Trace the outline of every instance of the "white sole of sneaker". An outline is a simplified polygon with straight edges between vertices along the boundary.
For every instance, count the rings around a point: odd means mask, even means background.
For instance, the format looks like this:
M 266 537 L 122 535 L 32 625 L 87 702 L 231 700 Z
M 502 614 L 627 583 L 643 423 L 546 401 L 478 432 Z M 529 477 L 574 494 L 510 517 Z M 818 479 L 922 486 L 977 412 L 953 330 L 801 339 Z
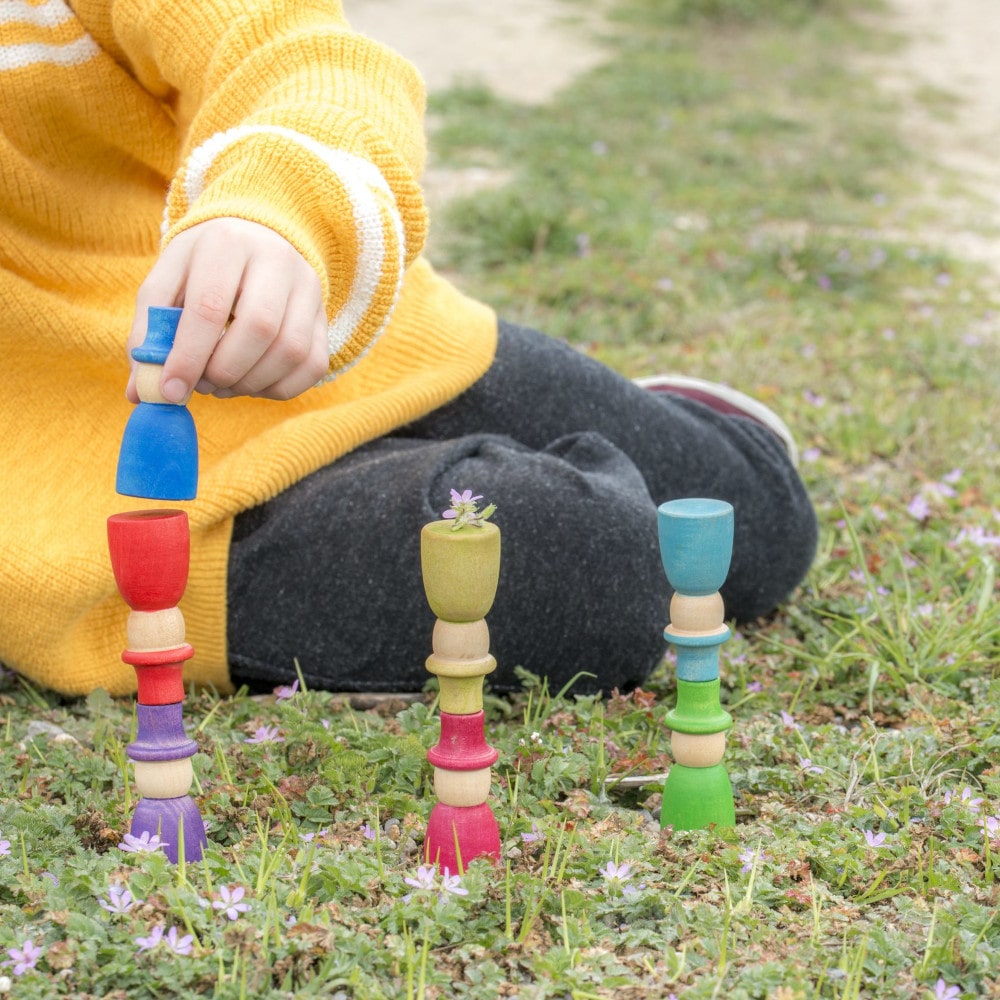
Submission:
M 758 400 L 728 386 L 691 376 L 675 375 L 658 375 L 633 379 L 634 384 L 653 391 L 674 391 L 683 396 L 686 390 L 690 393 L 717 399 L 769 429 L 782 441 L 794 467 L 798 468 L 798 449 L 789 427 L 774 411 Z

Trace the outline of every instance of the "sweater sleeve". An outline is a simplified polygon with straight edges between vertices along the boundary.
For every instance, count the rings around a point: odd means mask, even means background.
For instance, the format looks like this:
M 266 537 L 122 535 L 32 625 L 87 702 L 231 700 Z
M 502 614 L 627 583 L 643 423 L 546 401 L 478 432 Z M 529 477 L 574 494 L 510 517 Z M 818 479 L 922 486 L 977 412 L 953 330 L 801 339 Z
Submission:
M 349 29 L 339 3 L 327 0 L 111 0 L 108 24 L 114 43 L 134 77 L 169 110 L 178 128 L 178 161 L 167 195 L 163 224 L 164 244 L 189 227 L 212 218 L 237 217 L 267 225 L 292 243 L 312 265 L 322 280 L 329 324 L 330 378 L 349 367 L 368 349 L 389 322 L 407 264 L 420 252 L 426 233 L 426 213 L 417 178 L 423 166 L 423 86 L 414 68 L 397 54 Z

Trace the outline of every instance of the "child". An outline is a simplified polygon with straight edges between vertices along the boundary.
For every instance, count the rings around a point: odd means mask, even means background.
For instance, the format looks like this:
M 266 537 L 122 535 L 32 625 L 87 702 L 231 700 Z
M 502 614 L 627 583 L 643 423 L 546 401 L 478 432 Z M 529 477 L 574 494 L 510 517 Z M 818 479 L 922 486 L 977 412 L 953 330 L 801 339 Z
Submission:
M 194 653 L 186 676 L 225 691 L 242 682 L 268 687 L 302 675 L 310 685 L 340 690 L 419 690 L 433 616 L 421 592 L 418 529 L 448 506 L 449 489 L 470 489 L 496 504 L 504 541 L 500 593 L 488 620 L 499 669 L 489 680 L 497 691 L 516 687 L 516 665 L 549 677 L 553 689 L 583 671 L 579 691 L 641 683 L 661 658 L 669 595 L 656 544 L 655 506 L 677 496 L 728 498 L 737 509 L 734 563 L 724 594 L 730 616 L 752 618 L 770 611 L 797 586 L 814 556 L 816 519 L 794 466 L 790 434 L 769 410 L 721 387 L 670 380 L 642 387 L 537 332 L 509 326 L 437 275 L 420 255 L 427 224 L 418 182 L 424 156 L 422 86 L 412 66 L 351 29 L 334 0 L 77 0 L 9 1 L 0 12 L 0 239 L 8 473 L 4 480 L 0 606 L 0 659 L 36 682 L 74 696 L 101 686 L 118 695 L 134 690 L 134 672 L 120 660 L 128 611 L 113 582 L 105 534 L 107 515 L 144 505 L 114 493 L 116 456 L 136 390 L 121 349 L 141 342 L 149 305 L 183 305 L 182 319 L 159 386 L 168 400 L 189 399 L 201 442 L 198 498 L 190 504 L 192 566 L 182 607 Z

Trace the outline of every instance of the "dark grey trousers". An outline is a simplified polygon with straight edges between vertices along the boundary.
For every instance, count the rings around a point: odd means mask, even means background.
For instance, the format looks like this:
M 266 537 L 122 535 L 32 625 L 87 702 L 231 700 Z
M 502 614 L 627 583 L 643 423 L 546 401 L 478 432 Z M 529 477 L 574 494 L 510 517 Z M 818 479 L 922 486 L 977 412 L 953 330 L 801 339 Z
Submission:
M 449 489 L 470 489 L 498 507 L 493 519 L 502 531 L 502 566 L 497 600 L 487 619 L 498 669 L 487 681 L 495 692 L 518 688 L 515 665 L 547 677 L 554 692 L 580 671 L 591 674 L 572 689 L 581 693 L 640 684 L 662 660 L 670 594 L 657 543 L 656 508 L 663 501 L 688 496 L 723 498 L 735 507 L 735 544 L 731 571 L 723 591 L 728 617 L 746 621 L 771 612 L 801 581 L 814 558 L 817 530 L 813 507 L 778 438 L 751 420 L 719 414 L 697 402 L 641 389 L 613 371 L 537 331 L 501 324 L 496 361 L 477 383 L 448 405 L 385 438 L 367 444 L 236 519 L 229 568 L 228 647 L 233 680 L 257 688 L 293 681 L 298 665 L 309 686 L 338 691 L 415 691 L 424 685 L 434 619 L 423 596 L 419 560 L 419 530 L 449 505 Z

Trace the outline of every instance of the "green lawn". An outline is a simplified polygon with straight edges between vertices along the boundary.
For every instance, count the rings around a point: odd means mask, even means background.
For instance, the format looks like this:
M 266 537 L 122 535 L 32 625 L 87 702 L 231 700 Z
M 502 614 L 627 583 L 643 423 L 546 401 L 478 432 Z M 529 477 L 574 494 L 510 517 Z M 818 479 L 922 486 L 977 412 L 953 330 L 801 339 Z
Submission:
M 511 185 L 449 205 L 435 248 L 437 263 L 507 318 L 541 327 L 631 375 L 672 369 L 731 383 L 770 403 L 796 430 L 823 528 L 819 558 L 803 588 L 775 618 L 745 628 L 723 648 L 723 701 L 736 720 L 727 760 L 738 804 L 735 830 L 661 834 L 656 785 L 634 787 L 622 777 L 662 772 L 670 762 L 663 720 L 675 697 L 669 660 L 644 692 L 601 699 L 556 696 L 528 676 L 521 697 L 487 700 L 489 739 L 500 751 L 493 794 L 505 852 L 500 867 L 474 863 L 455 887 L 419 885 L 420 846 L 433 795 L 425 753 L 438 734 L 431 702 L 364 713 L 319 691 L 280 700 L 194 695 L 186 709 L 203 749 L 194 770 L 212 845 L 202 865 L 171 867 L 161 855 L 119 851 L 134 800 L 124 750 L 133 729 L 131 701 L 64 701 L 7 675 L 1 679 L 0 952 L 41 949 L 32 969 L 4 968 L 13 997 L 145 997 L 660 997 L 770 1000 L 1000 996 L 1000 770 L 997 585 L 1000 292 L 996 275 L 950 257 L 928 233 L 945 230 L 950 218 L 922 197 L 934 167 L 900 132 L 898 111 L 859 67 L 895 41 L 853 24 L 848 0 L 617 0 L 609 43 L 615 57 L 545 108 L 508 105 L 479 90 L 456 90 L 434 101 L 436 162 L 513 170 Z M 259 727 L 275 727 L 282 741 L 245 742 Z M 940 94 L 927 94 L 937 113 L 949 113 Z

